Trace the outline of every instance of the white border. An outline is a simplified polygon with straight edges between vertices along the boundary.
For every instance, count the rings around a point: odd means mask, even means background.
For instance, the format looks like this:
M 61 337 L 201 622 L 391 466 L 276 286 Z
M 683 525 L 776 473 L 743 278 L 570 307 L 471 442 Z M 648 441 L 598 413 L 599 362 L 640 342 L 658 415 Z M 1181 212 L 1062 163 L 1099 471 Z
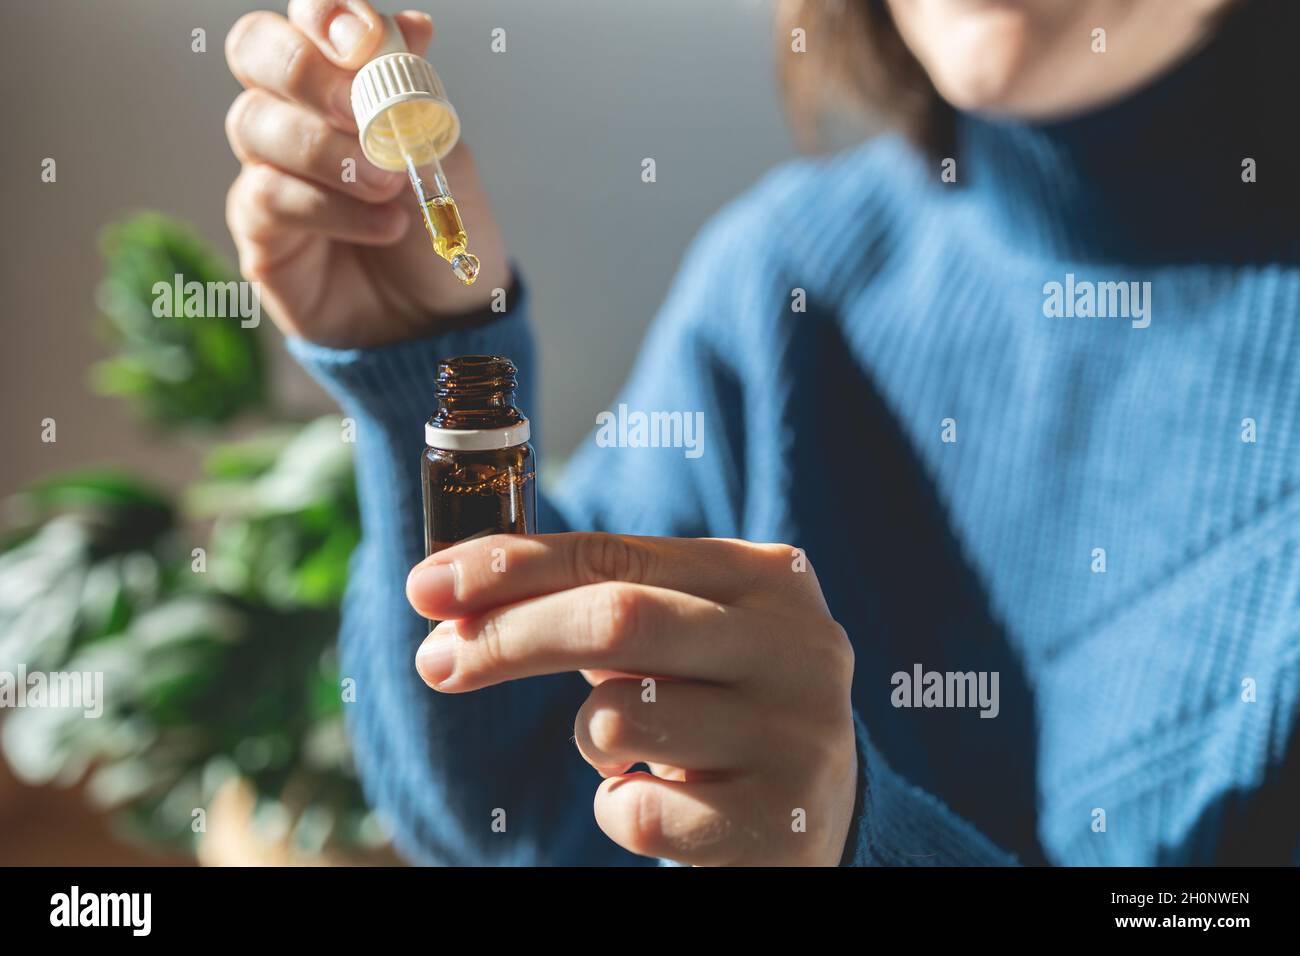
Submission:
M 477 451 L 501 449 L 529 442 L 530 436 L 530 427 L 528 419 L 507 427 L 495 429 L 448 429 L 438 428 L 427 422 L 425 428 L 425 438 L 427 446 L 443 450 L 460 451 Z

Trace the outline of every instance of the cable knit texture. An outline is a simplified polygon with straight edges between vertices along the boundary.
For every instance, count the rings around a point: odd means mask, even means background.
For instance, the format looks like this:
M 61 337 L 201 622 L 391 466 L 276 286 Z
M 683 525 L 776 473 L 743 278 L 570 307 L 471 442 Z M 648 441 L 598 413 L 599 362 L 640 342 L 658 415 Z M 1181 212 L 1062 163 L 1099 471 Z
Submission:
M 1205 50 L 1131 99 L 1081 118 L 1045 126 L 961 118 L 955 152 L 957 183 L 942 183 L 939 164 L 891 137 L 831 158 L 783 166 L 717 216 L 693 245 L 616 409 L 704 412 L 704 451 L 584 446 L 543 505 L 540 527 L 783 541 L 805 549 L 858 656 L 853 691 L 862 778 L 845 862 L 867 865 L 1295 863 L 1300 842 L 1300 486 L 1300 286 L 1292 57 L 1277 45 L 1296 35 L 1296 5 L 1257 0 Z M 595 828 L 590 802 L 599 778 L 576 755 L 571 722 L 588 688 L 576 675 L 528 681 L 464 696 L 440 696 L 422 685 L 411 663 L 425 628 L 402 597 L 407 570 L 422 556 L 418 461 L 437 359 L 463 353 L 504 353 L 519 364 L 526 413 L 537 376 L 521 290 L 507 312 L 432 338 L 376 350 L 336 351 L 294 341 L 291 348 L 357 421 L 364 541 L 355 559 L 341 642 L 344 673 L 358 680 L 350 727 L 368 792 L 413 860 L 448 863 L 638 863 Z M 998 673 L 999 709 L 991 720 L 974 708 L 896 708 L 891 675 L 923 670 Z M 1046 283 L 1150 283 L 1146 328 L 1137 317 L 1046 316 Z M 1254 159 L 1259 182 L 1242 182 L 1243 159 Z M 491 830 L 495 808 L 507 811 L 506 833 Z

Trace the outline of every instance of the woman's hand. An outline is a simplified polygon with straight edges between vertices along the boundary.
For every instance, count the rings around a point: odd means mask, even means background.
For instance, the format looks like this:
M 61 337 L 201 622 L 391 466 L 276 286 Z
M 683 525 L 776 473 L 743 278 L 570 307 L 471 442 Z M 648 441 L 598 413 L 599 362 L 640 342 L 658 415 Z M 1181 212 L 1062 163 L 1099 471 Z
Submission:
M 788 547 L 731 540 L 646 538 L 576 533 L 525 537 L 504 535 L 470 540 L 437 553 L 414 568 L 407 582 L 408 599 L 423 616 L 442 621 L 419 649 L 415 664 L 425 681 L 441 692 L 459 693 L 530 676 L 578 670 L 594 685 L 575 722 L 575 740 L 583 757 L 605 778 L 595 793 L 595 819 L 609 837 L 631 852 L 700 865 L 837 864 L 842 856 L 856 796 L 857 763 L 850 694 L 854 658 L 849 640 L 827 609 L 815 576 L 800 552 Z M 653 773 L 626 772 L 644 762 Z
M 383 22 L 365 0 L 290 0 L 287 18 L 265 11 L 247 14 L 235 23 L 227 37 L 226 54 L 231 71 L 245 87 L 227 114 L 227 136 L 243 167 L 227 196 L 227 218 L 245 278 L 261 284 L 261 297 L 284 332 L 334 347 L 368 347 L 428 334 L 442 317 L 481 308 L 489 302 L 494 288 L 507 286 L 509 273 L 504 247 L 467 149 L 458 145 L 442 163 L 482 268 L 476 285 L 464 287 L 432 249 L 404 173 L 379 170 L 363 156 L 350 106 L 350 80 L 380 46 Z M 433 35 L 432 22 L 423 13 L 407 12 L 396 16 L 410 50 L 422 54 Z

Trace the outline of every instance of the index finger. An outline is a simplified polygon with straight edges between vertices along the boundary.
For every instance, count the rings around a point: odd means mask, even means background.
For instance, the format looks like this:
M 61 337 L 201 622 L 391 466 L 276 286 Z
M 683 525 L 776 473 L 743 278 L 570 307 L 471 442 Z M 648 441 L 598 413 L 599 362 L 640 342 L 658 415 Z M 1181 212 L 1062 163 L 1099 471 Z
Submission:
M 463 542 L 435 553 L 413 569 L 407 581 L 407 596 L 413 607 L 428 619 L 457 619 L 506 604 L 562 590 L 611 580 L 677 590 L 723 604 L 753 604 L 752 595 L 784 592 L 812 576 L 791 572 L 793 548 L 726 539 L 684 539 L 573 532 L 530 536 L 494 535 Z
M 330 0 L 305 0 L 289 4 L 289 19 L 267 11 L 255 11 L 238 19 L 227 36 L 225 52 L 232 74 L 247 88 L 260 88 L 284 100 L 299 103 L 328 118 L 334 126 L 348 133 L 356 129 L 351 103 L 351 86 L 355 68 L 363 65 L 382 42 L 383 24 L 367 4 L 347 4 Z M 423 53 L 433 34 L 432 22 L 426 14 L 408 11 L 393 16 L 410 51 Z M 345 43 L 341 36 L 355 36 L 355 44 L 347 56 L 341 56 L 336 45 Z M 369 20 L 350 12 L 353 7 L 368 14 Z M 351 23 L 354 27 L 340 30 L 340 25 Z
M 265 90 L 284 100 L 299 103 L 327 118 L 333 126 L 349 133 L 356 129 L 350 101 L 351 75 L 327 61 L 313 42 L 281 16 L 267 11 L 256 11 L 240 18 L 231 29 L 227 37 L 225 49 L 227 61 L 232 74 L 245 88 Z

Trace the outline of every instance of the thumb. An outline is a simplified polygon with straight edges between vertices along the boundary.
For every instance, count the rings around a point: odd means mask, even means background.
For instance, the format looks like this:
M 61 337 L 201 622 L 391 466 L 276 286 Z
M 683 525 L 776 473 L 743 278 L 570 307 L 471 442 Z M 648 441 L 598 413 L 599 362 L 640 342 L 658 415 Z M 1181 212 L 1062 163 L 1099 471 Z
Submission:
M 394 19 L 400 28 L 406 43 L 409 52 L 419 55 L 424 54 L 434 34 L 434 28 L 432 20 L 428 14 L 417 11 L 405 11 L 394 15 Z

